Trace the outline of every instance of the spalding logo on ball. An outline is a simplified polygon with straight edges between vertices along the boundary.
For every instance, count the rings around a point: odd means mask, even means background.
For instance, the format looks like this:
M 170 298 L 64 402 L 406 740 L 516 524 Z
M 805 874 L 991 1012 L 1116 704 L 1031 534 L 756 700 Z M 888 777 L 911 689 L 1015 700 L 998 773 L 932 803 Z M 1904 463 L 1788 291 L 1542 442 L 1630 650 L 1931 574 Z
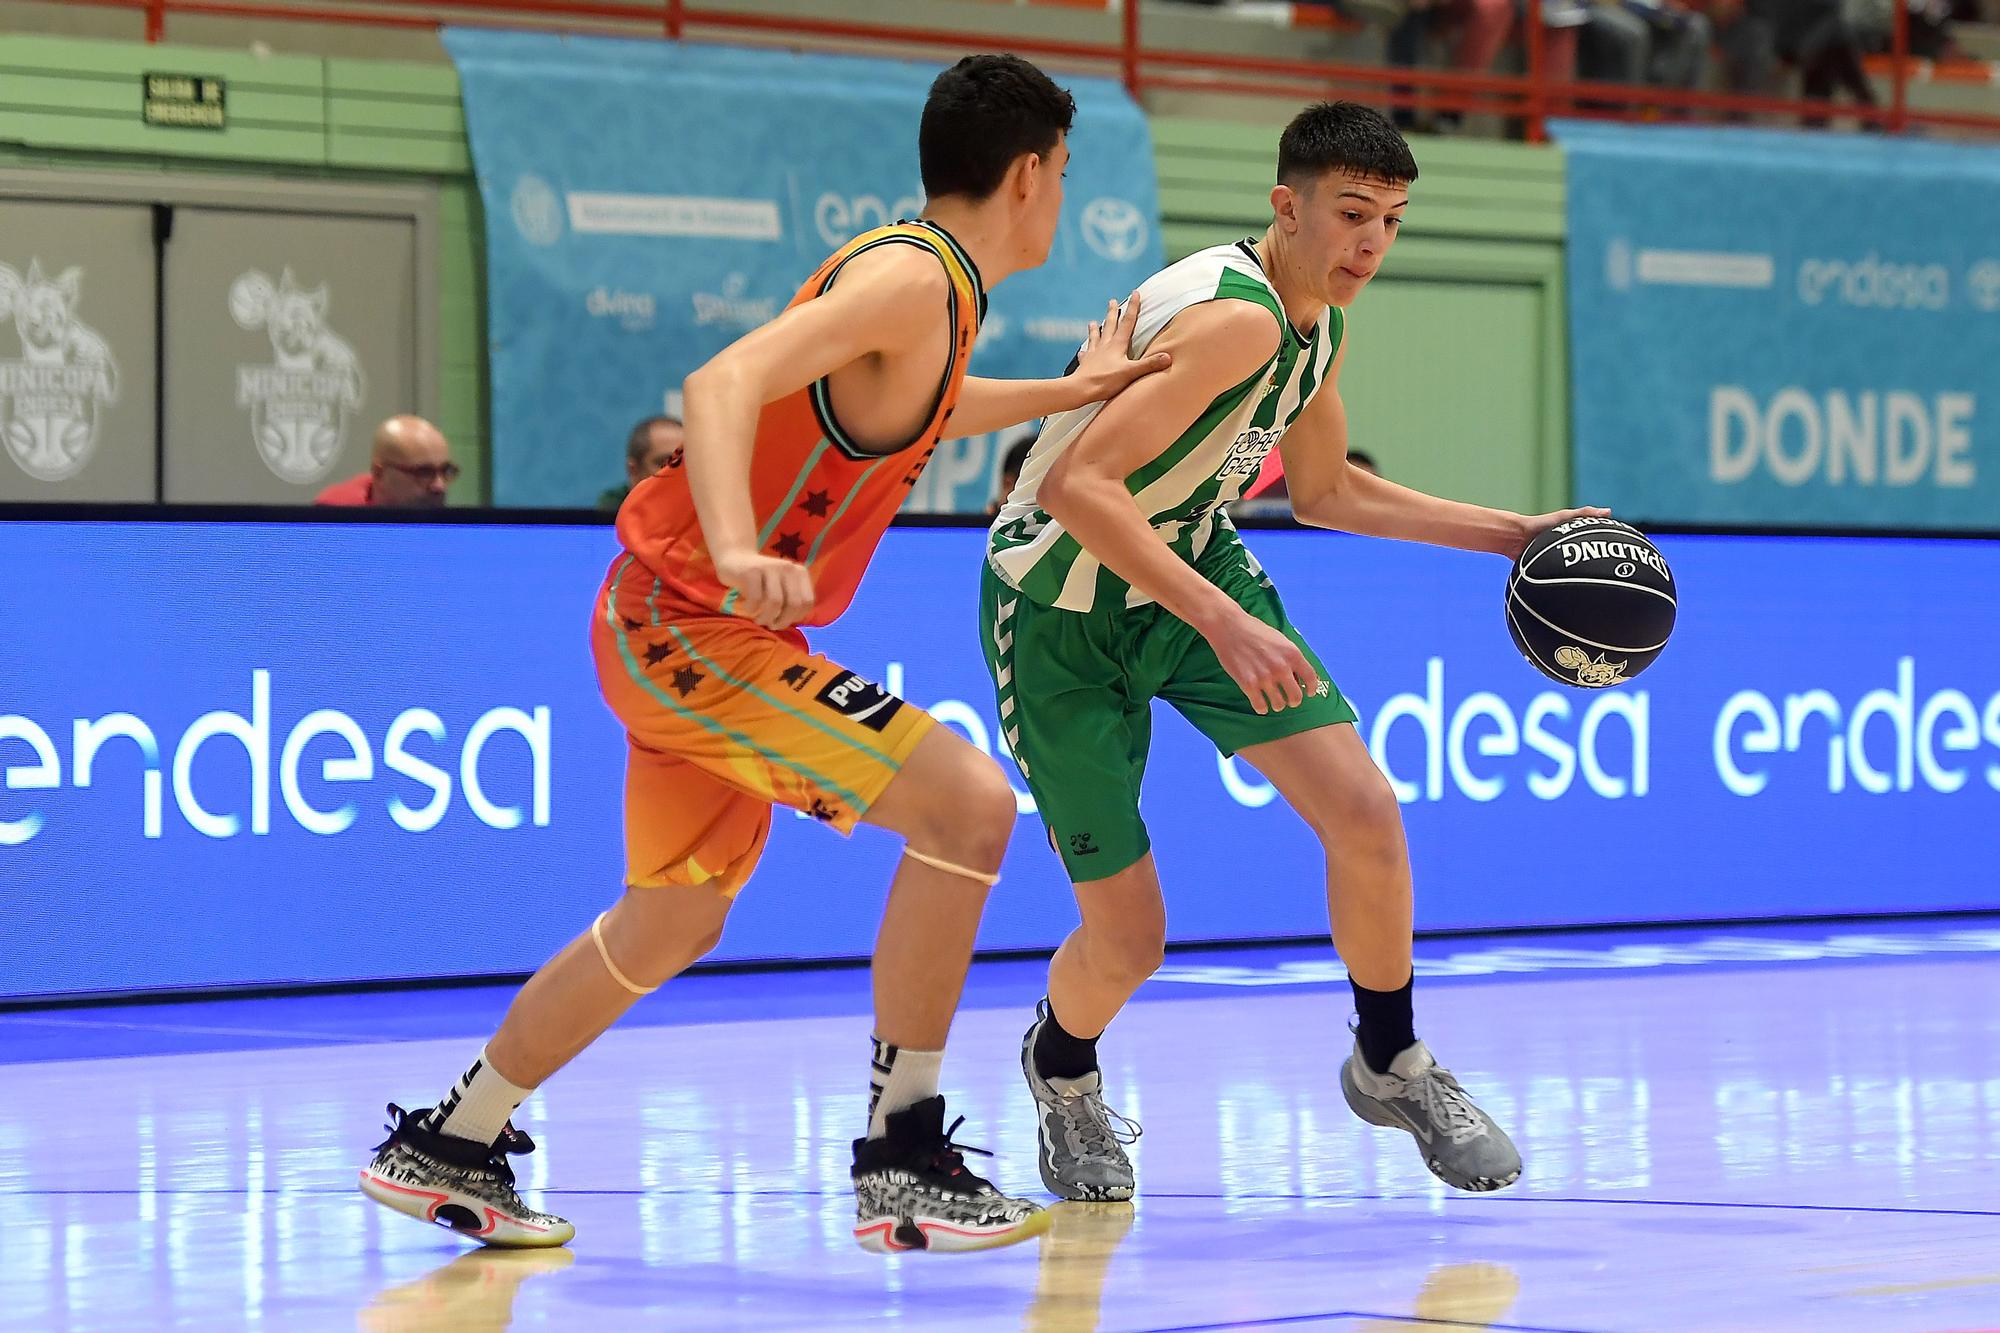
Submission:
M 1580 518 L 1555 526 L 1532 540 L 1516 562 L 1507 583 L 1506 619 L 1515 644 L 1535 667 L 1559 683 L 1591 689 L 1615 686 L 1638 675 L 1661 654 L 1674 628 L 1678 599 L 1673 576 L 1663 556 L 1648 538 L 1630 525 L 1608 518 Z

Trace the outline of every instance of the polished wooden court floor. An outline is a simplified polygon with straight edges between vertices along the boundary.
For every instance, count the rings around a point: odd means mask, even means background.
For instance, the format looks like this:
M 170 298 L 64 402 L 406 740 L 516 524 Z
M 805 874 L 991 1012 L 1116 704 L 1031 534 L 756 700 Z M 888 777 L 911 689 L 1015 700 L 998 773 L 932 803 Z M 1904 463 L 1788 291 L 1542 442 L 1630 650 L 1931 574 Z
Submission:
M 759 1330 L 1501 1330 L 1971 1333 L 2000 1325 L 2000 930 L 1993 921 L 1945 921 L 1428 943 L 1418 1018 L 1436 1053 L 1517 1137 L 1527 1169 L 1516 1188 L 1479 1198 L 1454 1193 L 1426 1174 L 1409 1139 L 1356 1122 L 1338 1094 L 1348 997 L 1320 949 L 1177 955 L 1102 1044 L 1114 1104 L 1144 1124 L 1136 1205 L 1061 1206 L 1048 1236 L 990 1254 L 879 1258 L 854 1247 L 845 1167 L 866 1097 L 865 977 L 857 972 L 693 977 L 668 988 L 545 1089 L 519 1119 L 542 1144 L 522 1165 L 524 1185 L 579 1227 L 564 1252 L 489 1253 L 366 1202 L 352 1187 L 390 1101 L 428 1103 L 475 1050 L 508 994 L 494 989 L 20 1012 L 0 1016 L 0 1322 L 4 1330 Z M 996 1180 L 1041 1197 L 1016 1050 L 1040 982 L 1032 964 L 981 966 L 946 1061 L 945 1089 Z

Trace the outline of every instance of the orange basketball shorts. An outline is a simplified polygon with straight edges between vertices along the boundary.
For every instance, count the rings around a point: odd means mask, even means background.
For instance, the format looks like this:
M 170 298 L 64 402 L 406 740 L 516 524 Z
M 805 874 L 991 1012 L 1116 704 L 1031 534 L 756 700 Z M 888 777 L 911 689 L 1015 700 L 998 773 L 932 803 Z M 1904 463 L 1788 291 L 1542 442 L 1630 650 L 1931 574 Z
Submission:
M 680 602 L 637 559 L 626 553 L 615 561 L 595 604 L 591 633 L 602 694 L 628 733 L 626 804 L 627 883 L 638 886 L 714 884 L 732 897 L 749 877 L 768 836 L 774 805 L 800 810 L 848 834 L 889 784 L 934 721 L 929 714 L 812 650 L 797 630 L 777 631 Z

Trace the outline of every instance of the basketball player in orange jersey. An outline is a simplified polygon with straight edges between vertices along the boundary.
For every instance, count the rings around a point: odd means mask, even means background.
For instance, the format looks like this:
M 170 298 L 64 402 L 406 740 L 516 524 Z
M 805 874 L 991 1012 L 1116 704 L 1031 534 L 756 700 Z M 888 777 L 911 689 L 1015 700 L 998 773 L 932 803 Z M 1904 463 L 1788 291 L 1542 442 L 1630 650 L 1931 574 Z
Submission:
M 867 1134 L 854 1142 L 855 1237 L 871 1251 L 980 1249 L 1043 1231 L 1047 1214 L 973 1174 L 947 1129 L 937 1076 L 983 907 L 1015 821 L 1015 797 L 997 764 L 924 712 L 810 650 L 797 626 L 829 623 L 846 608 L 881 535 L 942 436 L 982 433 L 1107 397 L 1169 358 L 1127 359 L 1134 316 L 1111 314 L 1065 379 L 1000 383 L 965 377 L 989 284 L 1047 259 L 1060 211 L 1073 99 L 1031 64 L 1009 55 L 962 59 L 933 83 L 919 130 L 925 216 L 859 235 L 821 265 L 780 317 L 720 353 L 686 381 L 684 458 L 636 485 L 617 516 L 621 553 L 592 605 L 593 648 L 606 699 L 627 730 L 627 892 L 523 987 L 498 1032 L 439 1105 L 408 1113 L 391 1105 L 392 1133 L 360 1177 L 363 1190 L 382 1204 L 497 1246 L 560 1246 L 575 1228 L 522 1202 L 506 1157 L 534 1147 L 509 1121 L 522 1099 L 603 1033 L 632 1003 L 710 951 L 765 842 L 776 803 L 807 812 L 846 833 L 865 820 L 906 838 L 874 953 L 875 1037 Z

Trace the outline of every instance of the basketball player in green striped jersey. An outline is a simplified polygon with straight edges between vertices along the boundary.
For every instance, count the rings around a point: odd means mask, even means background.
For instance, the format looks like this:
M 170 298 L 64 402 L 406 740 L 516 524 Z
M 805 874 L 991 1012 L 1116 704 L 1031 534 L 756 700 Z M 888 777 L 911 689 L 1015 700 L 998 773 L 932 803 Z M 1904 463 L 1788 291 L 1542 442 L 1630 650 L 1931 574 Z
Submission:
M 1287 617 L 1279 596 L 1224 512 L 1278 446 L 1297 519 L 1306 524 L 1516 557 L 1537 531 L 1594 509 L 1529 516 L 1429 497 L 1350 466 L 1340 391 L 1345 309 L 1374 275 L 1394 242 L 1418 170 L 1405 141 L 1381 115 L 1352 103 L 1309 106 L 1282 133 L 1271 224 L 1261 237 L 1201 250 L 1142 283 L 1131 354 L 1171 352 L 1171 365 L 1109 401 L 1049 417 L 991 531 L 982 587 L 982 631 L 1003 730 L 1075 887 L 1082 922 L 1053 956 L 1047 992 L 1023 1043 L 1023 1069 L 1039 1110 L 1041 1175 L 1054 1194 L 1079 1201 L 1130 1199 L 1136 1183 L 1125 1148 L 1137 1128 L 1107 1106 L 1095 1043 L 1163 955 L 1166 909 L 1138 803 L 1154 697 L 1167 700 L 1226 754 L 1240 754 L 1275 785 L 1324 843 L 1331 934 L 1350 975 L 1357 1017 L 1354 1050 L 1338 1073 L 1347 1103 L 1365 1121 L 1410 1132 L 1431 1172 L 1461 1190 L 1498 1190 L 1521 1174 L 1515 1145 L 1417 1039 L 1412 1008 L 1412 882 L 1397 801 L 1355 728 L 1355 713 Z

